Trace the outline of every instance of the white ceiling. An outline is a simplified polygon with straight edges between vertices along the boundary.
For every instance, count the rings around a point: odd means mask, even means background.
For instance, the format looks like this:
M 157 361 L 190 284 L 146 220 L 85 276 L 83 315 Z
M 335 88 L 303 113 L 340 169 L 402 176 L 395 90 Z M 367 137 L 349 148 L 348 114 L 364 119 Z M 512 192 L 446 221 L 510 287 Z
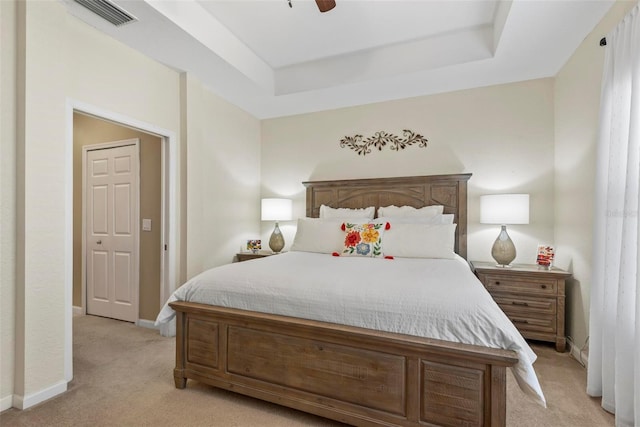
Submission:
M 291 9 L 286 0 L 111 0 L 138 20 L 116 27 L 70 0 L 62 0 L 73 15 L 139 51 L 177 70 L 190 72 L 215 93 L 260 119 L 296 114 L 525 80 L 554 76 L 613 4 L 613 0 L 521 0 L 505 1 L 483 0 L 336 0 L 337 6 L 329 12 L 320 13 L 313 0 L 291 0 Z

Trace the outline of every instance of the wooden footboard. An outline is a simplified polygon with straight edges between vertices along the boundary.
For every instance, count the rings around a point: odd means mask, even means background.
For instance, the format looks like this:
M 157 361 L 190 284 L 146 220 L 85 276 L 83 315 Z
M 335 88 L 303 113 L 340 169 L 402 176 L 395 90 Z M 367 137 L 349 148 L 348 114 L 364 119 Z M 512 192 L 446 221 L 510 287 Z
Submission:
M 424 425 L 461 426 L 504 426 L 506 413 L 506 368 L 518 362 L 514 352 L 390 333 L 294 318 L 184 302 L 176 302 L 169 304 L 177 313 L 176 366 L 174 373 L 176 387 L 185 388 L 187 378 L 350 424 L 361 426 L 413 426 Z

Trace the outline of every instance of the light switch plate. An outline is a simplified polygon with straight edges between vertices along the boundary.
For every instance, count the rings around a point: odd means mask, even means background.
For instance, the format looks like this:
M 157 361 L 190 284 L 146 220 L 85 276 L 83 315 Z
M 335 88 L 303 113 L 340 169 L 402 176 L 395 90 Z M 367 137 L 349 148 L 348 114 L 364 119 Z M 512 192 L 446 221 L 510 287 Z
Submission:
M 152 227 L 152 224 L 151 219 L 142 219 L 142 230 L 145 231 L 151 231 Z

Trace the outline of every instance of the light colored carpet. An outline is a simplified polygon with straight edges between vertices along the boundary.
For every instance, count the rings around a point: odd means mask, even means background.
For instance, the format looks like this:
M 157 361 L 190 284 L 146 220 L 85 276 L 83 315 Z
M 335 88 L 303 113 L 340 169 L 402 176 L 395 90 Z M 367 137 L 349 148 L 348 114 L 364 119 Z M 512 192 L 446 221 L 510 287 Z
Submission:
M 174 339 L 162 337 L 154 330 L 137 327 L 129 323 L 92 316 L 74 317 L 74 378 L 67 393 L 24 411 L 12 409 L 0 413 L 0 425 L 5 426 L 243 426 L 344 426 L 339 423 L 208 386 L 189 380 L 185 390 L 175 390 L 172 371 L 174 366 Z M 544 409 L 527 398 L 518 388 L 513 377 L 508 375 L 507 421 L 509 426 L 556 426 L 587 427 L 614 426 L 614 417 L 600 408 L 600 400 L 588 397 L 585 392 L 586 374 L 585 369 L 567 354 L 557 354 L 551 345 L 537 344 L 532 346 L 539 357 L 535 366 L 548 402 L 548 408 Z

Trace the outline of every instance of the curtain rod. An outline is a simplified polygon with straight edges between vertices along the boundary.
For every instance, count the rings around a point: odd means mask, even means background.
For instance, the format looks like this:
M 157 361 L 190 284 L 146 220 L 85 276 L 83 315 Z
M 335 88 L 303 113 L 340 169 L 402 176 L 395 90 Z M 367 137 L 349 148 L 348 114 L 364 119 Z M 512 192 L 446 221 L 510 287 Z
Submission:
M 604 37 L 600 39 L 599 45 L 602 46 L 606 46 L 607 44 L 606 37 Z

